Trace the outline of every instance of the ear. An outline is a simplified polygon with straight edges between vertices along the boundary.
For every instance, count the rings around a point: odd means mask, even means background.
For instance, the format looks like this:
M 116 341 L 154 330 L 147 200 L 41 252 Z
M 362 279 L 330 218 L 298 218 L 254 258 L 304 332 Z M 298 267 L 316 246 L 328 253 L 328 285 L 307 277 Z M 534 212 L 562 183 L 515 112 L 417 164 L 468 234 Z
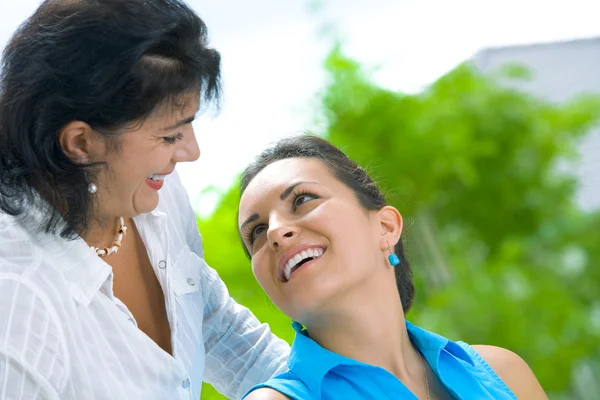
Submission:
M 80 121 L 72 121 L 63 127 L 59 132 L 57 136 L 58 143 L 63 151 L 74 163 L 80 164 L 92 162 L 94 154 L 98 154 L 100 142 L 97 134 L 87 123 Z
M 403 227 L 403 220 L 401 215 L 395 207 L 391 206 L 385 206 L 379 210 L 378 209 L 379 222 L 381 230 L 380 245 L 381 250 L 388 250 L 388 248 L 393 248 L 400 239 Z

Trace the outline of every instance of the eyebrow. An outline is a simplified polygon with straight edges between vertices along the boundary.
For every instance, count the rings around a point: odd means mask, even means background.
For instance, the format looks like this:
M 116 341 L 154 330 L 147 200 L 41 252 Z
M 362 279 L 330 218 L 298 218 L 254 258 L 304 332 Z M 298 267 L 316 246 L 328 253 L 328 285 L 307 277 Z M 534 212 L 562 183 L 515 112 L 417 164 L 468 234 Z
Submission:
M 280 198 L 282 201 L 286 199 L 297 186 L 303 184 L 315 184 L 318 182 L 305 181 L 301 181 L 294 184 L 293 184 L 283 191 L 281 195 L 280 194 Z
M 196 115 L 194 115 L 192 116 L 180 121 L 173 125 L 165 128 L 163 129 L 166 131 L 175 129 L 187 124 L 188 124 L 194 121 L 196 117 Z
M 247 219 L 243 222 L 240 229 L 242 229 L 247 225 L 259 219 L 259 215 L 258 213 L 254 213 Z
M 293 184 L 283 191 L 280 196 L 280 200 L 285 200 L 292 192 L 296 187 L 302 184 L 317 184 L 317 182 L 309 181 L 301 181 L 294 184 Z M 260 217 L 258 213 L 254 213 L 242 223 L 240 229 L 242 229 L 247 225 L 259 219 Z

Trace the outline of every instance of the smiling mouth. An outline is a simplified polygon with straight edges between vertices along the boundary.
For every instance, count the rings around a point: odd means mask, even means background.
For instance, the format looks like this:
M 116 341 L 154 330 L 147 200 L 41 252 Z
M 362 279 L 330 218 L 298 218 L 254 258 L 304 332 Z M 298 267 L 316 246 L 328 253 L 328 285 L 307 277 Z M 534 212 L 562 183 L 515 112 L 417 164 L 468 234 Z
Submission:
M 287 282 L 295 271 L 305 264 L 316 259 L 320 258 L 324 253 L 326 249 L 318 248 L 309 248 L 298 253 L 287 261 L 283 268 L 283 274 L 284 282 Z
M 147 179 L 149 179 L 153 181 L 164 181 L 167 175 L 163 175 L 153 174 L 148 176 Z

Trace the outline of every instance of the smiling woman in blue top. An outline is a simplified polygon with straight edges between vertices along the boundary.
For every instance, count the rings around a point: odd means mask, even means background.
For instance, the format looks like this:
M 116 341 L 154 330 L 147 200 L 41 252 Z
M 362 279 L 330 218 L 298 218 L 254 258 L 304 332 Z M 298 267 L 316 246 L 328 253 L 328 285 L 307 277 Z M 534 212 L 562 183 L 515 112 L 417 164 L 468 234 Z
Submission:
M 366 172 L 339 150 L 324 140 L 310 136 L 301 136 L 282 140 L 261 154 L 245 171 L 242 177 L 238 227 L 251 260 L 254 275 L 271 300 L 286 314 L 296 321 L 293 325 L 297 332 L 288 364 L 290 370 L 249 391 L 247 399 L 547 399 L 531 370 L 519 356 L 505 349 L 489 346 L 470 346 L 462 342 L 454 342 L 415 326 L 405 320 L 405 314 L 410 308 L 414 292 L 409 264 L 405 256 L 401 240 L 403 221 L 397 209 L 387 204 L 379 189 Z

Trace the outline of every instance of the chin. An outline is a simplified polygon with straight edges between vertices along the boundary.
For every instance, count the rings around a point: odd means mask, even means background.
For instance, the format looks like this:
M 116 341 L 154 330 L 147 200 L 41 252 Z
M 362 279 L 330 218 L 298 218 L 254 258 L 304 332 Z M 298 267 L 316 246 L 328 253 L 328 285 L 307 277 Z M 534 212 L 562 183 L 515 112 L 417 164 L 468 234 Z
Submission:
M 284 309 L 281 310 L 289 316 L 298 321 L 303 321 L 312 320 L 317 318 L 325 312 L 325 302 L 314 299 L 295 299 L 295 304 L 289 305 Z
M 151 199 L 143 199 L 146 201 L 141 201 L 134 203 L 134 209 L 135 215 L 138 215 L 148 213 L 156 209 L 158 205 L 159 201 L 158 202 L 158 197 L 157 195 L 155 201 L 148 201 Z

